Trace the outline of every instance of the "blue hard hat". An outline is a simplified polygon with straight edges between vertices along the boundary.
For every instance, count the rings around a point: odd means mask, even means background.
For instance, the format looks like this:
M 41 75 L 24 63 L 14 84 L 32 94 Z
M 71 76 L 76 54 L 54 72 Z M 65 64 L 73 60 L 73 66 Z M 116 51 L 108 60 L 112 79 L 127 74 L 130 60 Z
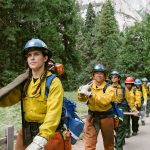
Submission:
M 25 45 L 23 49 L 24 54 L 27 54 L 31 49 L 32 48 L 36 48 L 41 51 L 50 58 L 52 57 L 52 53 L 45 43 L 41 40 L 39 39 L 32 38 L 32 39 L 28 41 Z
M 134 85 L 141 85 L 142 83 L 140 79 L 136 79 L 134 82 Z

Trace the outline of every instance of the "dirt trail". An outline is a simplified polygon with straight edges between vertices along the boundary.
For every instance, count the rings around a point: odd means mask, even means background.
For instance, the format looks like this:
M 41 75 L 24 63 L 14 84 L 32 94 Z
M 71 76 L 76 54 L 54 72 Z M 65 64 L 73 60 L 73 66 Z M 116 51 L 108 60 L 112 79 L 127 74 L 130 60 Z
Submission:
M 124 147 L 124 150 L 150 150 L 150 141 L 149 143 L 150 135 L 150 117 L 146 118 L 145 119 L 146 125 L 144 126 L 142 126 L 140 120 L 139 123 L 139 131 L 137 136 L 131 136 L 130 138 L 126 138 L 126 142 L 124 143 L 126 143 Z M 72 150 L 84 150 L 84 145 L 82 140 L 81 140 L 76 143 L 76 144 L 72 146 Z M 104 150 L 103 145 L 102 136 L 101 138 L 101 133 L 100 131 L 98 138 L 99 139 L 96 147 L 96 150 Z
M 72 146 L 72 150 L 84 150 L 84 147 L 83 140 L 79 140 L 76 144 Z M 103 146 L 102 135 L 101 137 L 101 133 L 100 131 L 98 138 L 99 139 L 96 147 L 97 150 L 104 150 Z

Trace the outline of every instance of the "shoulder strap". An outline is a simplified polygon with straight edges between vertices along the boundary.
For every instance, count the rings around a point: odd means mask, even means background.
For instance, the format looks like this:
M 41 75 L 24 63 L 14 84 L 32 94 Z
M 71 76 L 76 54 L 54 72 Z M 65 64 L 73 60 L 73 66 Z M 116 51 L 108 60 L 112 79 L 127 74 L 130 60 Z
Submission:
M 53 80 L 56 76 L 56 74 L 53 74 L 49 76 L 46 78 L 46 89 L 45 94 L 48 98 L 49 89 L 51 84 Z
M 122 92 L 123 96 L 124 99 L 125 97 L 125 86 L 121 85 Z
M 136 87 L 134 87 L 133 92 L 135 96 L 136 94 Z
M 140 87 L 140 91 L 142 92 L 143 95 L 143 90 L 141 85 Z
M 106 83 L 106 84 L 103 89 L 103 93 L 105 93 L 107 88 L 110 86 L 110 83 Z

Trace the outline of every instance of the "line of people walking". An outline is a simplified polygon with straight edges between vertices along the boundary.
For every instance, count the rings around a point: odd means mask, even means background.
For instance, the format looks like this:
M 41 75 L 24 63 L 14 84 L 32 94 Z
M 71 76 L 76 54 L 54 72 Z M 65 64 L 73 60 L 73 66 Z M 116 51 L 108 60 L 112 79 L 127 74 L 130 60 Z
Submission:
M 147 78 L 143 78 L 142 80 L 138 79 L 134 79 L 134 77 L 130 76 L 126 77 L 125 81 L 121 84 L 121 74 L 116 70 L 114 70 L 110 73 L 108 82 L 106 79 L 108 75 L 105 66 L 101 64 L 96 64 L 93 68 L 91 72 L 92 77 L 92 81 L 85 85 L 81 86 L 78 90 L 78 100 L 81 102 L 86 102 L 88 109 L 88 113 L 86 119 L 84 131 L 84 137 L 83 141 L 84 141 L 85 150 L 96 150 L 96 144 L 99 139 L 97 139 L 99 131 L 100 129 L 102 136 L 105 150 L 114 150 L 114 146 L 118 150 L 123 150 L 123 146 L 125 143 L 125 138 L 129 138 L 131 135 L 132 130 L 132 136 L 137 136 L 139 129 L 139 117 L 143 126 L 145 123 L 145 119 L 144 121 L 145 112 L 147 117 L 149 117 L 150 101 L 148 97 L 149 95 L 149 84 Z M 115 116 L 114 103 L 118 103 L 118 108 L 128 115 L 124 115 L 122 120 L 118 114 L 117 120 Z
M 71 150 L 71 140 L 73 135 L 76 140 L 79 138 L 63 125 L 62 120 L 63 116 L 64 92 L 60 79 L 56 76 L 55 71 L 59 76 L 63 71 L 63 66 L 58 66 L 57 70 L 52 59 L 51 62 L 52 52 L 42 40 L 38 39 L 31 39 L 24 45 L 23 52 L 24 57 L 27 62 L 27 67 L 29 70 L 27 78 L 16 86 L 11 88 L 8 92 L 0 97 L 0 107 L 8 107 L 20 102 L 21 104 L 22 126 L 17 136 L 15 149 L 18 150 L 65 150 Z M 139 130 L 139 114 L 141 114 L 141 121 L 142 125 L 145 125 L 144 115 L 145 116 L 149 117 L 150 107 L 149 93 L 150 89 L 150 85 L 147 78 L 139 79 L 134 79 L 131 75 L 126 78 L 124 83 L 121 83 L 121 76 L 119 72 L 115 70 L 110 73 L 108 82 L 107 80 L 108 74 L 105 66 L 101 64 L 96 64 L 91 71 L 92 81 L 78 89 L 78 100 L 87 104 L 88 112 L 84 128 L 84 142 L 85 150 L 95 150 L 99 131 L 101 130 L 105 150 L 114 150 L 114 145 L 117 150 L 123 150 L 123 146 L 126 138 L 131 136 L 130 123 L 132 119 L 132 135 L 137 135 Z M 131 115 L 123 115 L 123 112 L 127 112 Z M 71 124 L 75 129 L 75 124 Z M 79 128 L 77 128 L 76 132 L 79 132 Z M 78 118 L 78 122 L 80 125 L 80 121 Z

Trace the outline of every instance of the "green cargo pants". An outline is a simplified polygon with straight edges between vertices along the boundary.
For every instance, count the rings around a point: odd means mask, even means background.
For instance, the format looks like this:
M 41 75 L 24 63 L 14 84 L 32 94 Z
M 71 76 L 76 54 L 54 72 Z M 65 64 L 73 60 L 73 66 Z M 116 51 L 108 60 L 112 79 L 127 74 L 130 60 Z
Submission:
M 123 150 L 123 146 L 125 142 L 126 128 L 127 128 L 128 118 L 130 116 L 124 115 L 123 122 L 120 124 L 119 125 L 117 129 L 116 130 L 116 141 L 115 142 L 116 150 Z M 122 110 L 125 112 L 127 112 L 129 108 L 127 107 L 129 106 L 121 106 Z

